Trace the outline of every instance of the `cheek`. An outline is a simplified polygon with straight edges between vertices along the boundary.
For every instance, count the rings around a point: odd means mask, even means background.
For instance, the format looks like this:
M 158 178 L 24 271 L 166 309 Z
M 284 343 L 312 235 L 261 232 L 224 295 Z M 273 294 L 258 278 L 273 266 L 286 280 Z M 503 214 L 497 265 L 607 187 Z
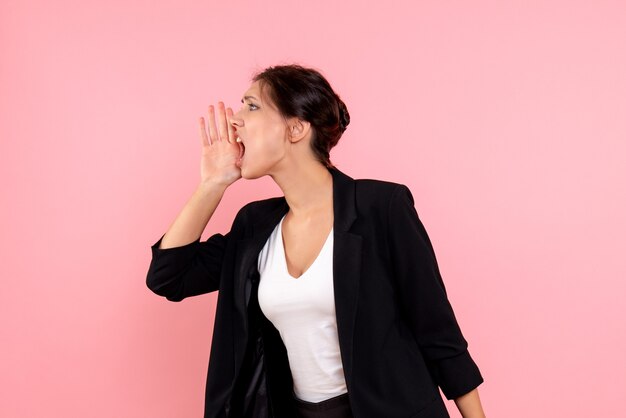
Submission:
M 264 152 L 270 155 L 283 155 L 285 146 L 286 146 L 284 136 L 284 128 L 277 124 L 272 124 L 267 126 L 263 133 L 262 138 L 262 144 L 259 144 L 263 151 Z
M 282 158 L 285 152 L 284 147 L 281 143 L 277 138 L 272 138 L 262 144 L 261 148 L 259 151 L 262 160 L 266 161 L 270 163 L 278 159 Z
M 284 139 L 285 135 L 285 127 L 277 122 L 269 123 L 263 129 L 264 133 L 264 137 L 268 140 L 274 143 L 280 142 Z
M 255 163 L 266 162 L 270 164 L 276 160 L 281 158 L 285 153 L 285 148 L 288 144 L 285 143 L 285 126 L 273 121 L 252 125 L 251 122 L 248 130 L 250 143 L 246 147 L 246 155 L 249 154 L 256 160 Z

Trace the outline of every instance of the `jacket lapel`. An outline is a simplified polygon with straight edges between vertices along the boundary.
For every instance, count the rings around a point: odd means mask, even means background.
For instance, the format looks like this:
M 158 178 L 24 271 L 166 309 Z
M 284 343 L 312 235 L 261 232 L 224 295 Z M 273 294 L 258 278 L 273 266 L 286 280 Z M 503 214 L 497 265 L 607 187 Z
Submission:
M 339 342 L 346 380 L 351 382 L 354 323 L 357 306 L 360 275 L 362 236 L 348 232 L 357 215 L 355 197 L 355 180 L 335 168 L 329 168 L 333 178 L 334 243 L 333 254 L 333 278 Z M 247 324 L 235 334 L 235 370 L 236 374 L 243 359 L 248 331 L 248 323 L 247 310 L 253 285 L 252 280 L 259 280 L 257 264 L 258 255 L 272 232 L 280 220 L 290 209 L 283 195 L 274 207 L 266 213 L 258 215 L 253 224 L 251 237 L 240 239 L 237 243 L 237 250 L 234 281 L 236 314 L 240 317 L 235 319 L 235 324 Z

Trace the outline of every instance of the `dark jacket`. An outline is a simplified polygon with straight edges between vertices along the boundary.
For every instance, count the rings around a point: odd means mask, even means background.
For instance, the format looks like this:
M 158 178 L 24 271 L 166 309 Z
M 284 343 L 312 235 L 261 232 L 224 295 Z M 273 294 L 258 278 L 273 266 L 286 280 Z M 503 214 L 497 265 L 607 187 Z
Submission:
M 449 400 L 473 390 L 484 380 L 471 356 L 448 299 L 430 240 L 415 210 L 413 197 L 408 187 L 402 184 L 372 179 L 354 179 L 335 168 L 329 168 L 333 177 L 334 230 L 333 275 L 339 344 L 351 407 L 355 418 L 432 418 L 449 417 L 438 387 Z M 207 380 L 204 417 L 258 417 L 295 418 L 292 391 L 293 383 L 285 347 L 277 330 L 258 308 L 257 291 L 260 278 L 257 266 L 257 257 L 272 231 L 289 208 L 282 196 L 248 203 L 236 214 L 230 231 L 224 235 L 216 233 L 203 242 L 197 241 L 177 248 L 158 249 L 162 237 L 152 247 L 152 259 L 147 276 L 147 286 L 155 293 L 172 301 L 219 290 Z

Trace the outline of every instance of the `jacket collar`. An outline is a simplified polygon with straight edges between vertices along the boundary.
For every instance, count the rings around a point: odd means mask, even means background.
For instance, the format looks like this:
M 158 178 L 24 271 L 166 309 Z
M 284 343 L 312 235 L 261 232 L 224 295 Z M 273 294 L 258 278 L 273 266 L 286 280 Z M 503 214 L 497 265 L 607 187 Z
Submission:
M 360 275 L 362 236 L 348 232 L 357 217 L 355 187 L 355 180 L 335 167 L 328 168 L 333 178 L 334 247 L 333 252 L 333 280 L 339 341 L 346 379 L 350 378 L 352 370 L 352 355 L 354 323 L 357 306 Z M 252 281 L 258 279 L 257 259 L 262 248 L 279 221 L 290 210 L 285 197 L 281 196 L 266 214 L 259 216 L 252 226 L 252 236 L 238 241 L 237 246 L 235 285 L 235 307 L 245 324 L 247 324 L 247 307 L 253 290 Z M 241 331 L 244 338 L 248 331 L 246 327 Z

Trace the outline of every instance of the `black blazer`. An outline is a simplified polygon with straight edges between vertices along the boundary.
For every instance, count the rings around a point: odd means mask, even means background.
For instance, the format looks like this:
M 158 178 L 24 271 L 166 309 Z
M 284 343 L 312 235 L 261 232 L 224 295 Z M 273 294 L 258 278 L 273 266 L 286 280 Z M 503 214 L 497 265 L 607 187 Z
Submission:
M 458 397 L 479 386 L 484 380 L 471 356 L 448 299 L 430 240 L 415 210 L 413 197 L 408 187 L 402 184 L 372 179 L 354 179 L 335 168 L 328 168 L 333 177 L 334 227 L 333 275 L 339 343 L 351 408 L 356 418 L 449 418 L 438 385 L 448 400 Z M 257 295 L 259 279 L 257 257 L 272 231 L 289 208 L 282 196 L 249 203 L 239 210 L 228 234 L 216 233 L 203 242 L 197 241 L 177 248 L 159 249 L 160 239 L 152 247 L 152 258 L 146 281 L 148 288 L 171 301 L 180 301 L 187 297 L 219 290 L 207 380 L 204 417 L 260 417 L 294 418 L 292 380 L 286 349 L 277 330 L 259 309 Z

